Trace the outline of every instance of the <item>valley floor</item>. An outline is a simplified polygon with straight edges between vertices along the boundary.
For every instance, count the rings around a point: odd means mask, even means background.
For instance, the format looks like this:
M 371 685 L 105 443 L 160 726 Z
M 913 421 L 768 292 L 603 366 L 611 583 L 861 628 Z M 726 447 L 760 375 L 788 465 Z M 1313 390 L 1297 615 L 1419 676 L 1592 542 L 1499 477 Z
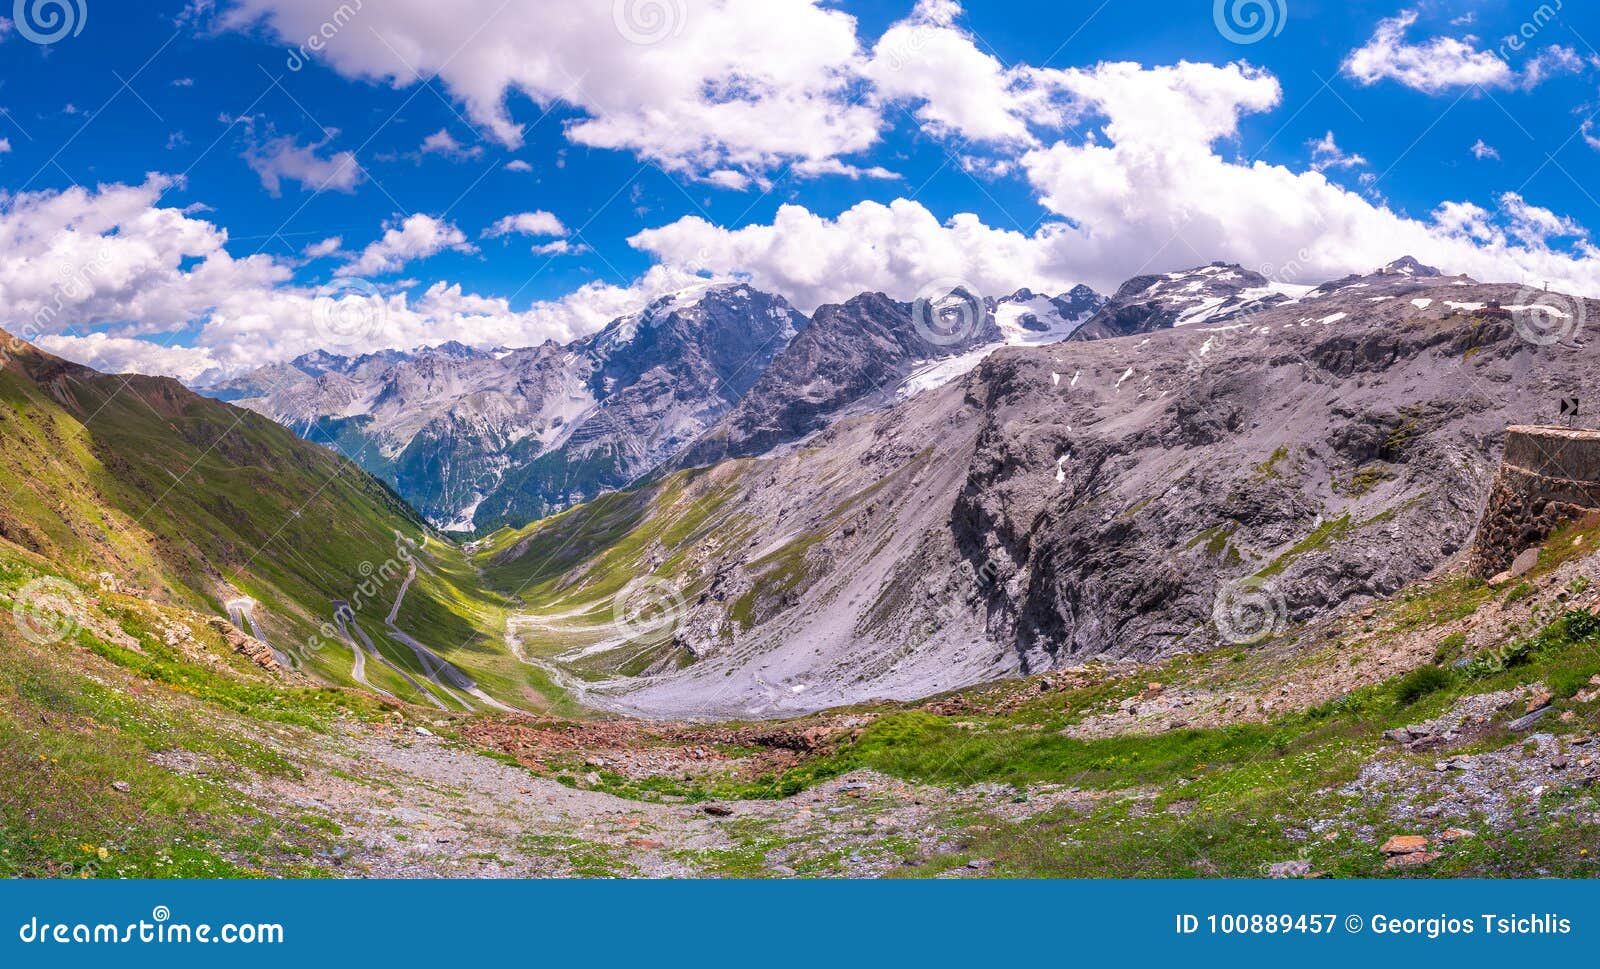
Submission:
M 95 596 L 83 623 L 66 642 L 34 643 L 0 623 L 0 875 L 100 877 L 308 876 L 313 877 L 925 877 L 1594 876 L 1600 872 L 1600 556 L 1600 523 L 1552 538 L 1535 572 L 1501 587 L 1447 574 L 1390 602 L 1261 644 L 1143 666 L 1090 664 L 907 704 L 878 704 L 774 723 L 685 724 L 437 711 L 259 669 L 177 611 L 109 593 Z M 0 609 L 9 610 L 31 567 L 0 561 Z

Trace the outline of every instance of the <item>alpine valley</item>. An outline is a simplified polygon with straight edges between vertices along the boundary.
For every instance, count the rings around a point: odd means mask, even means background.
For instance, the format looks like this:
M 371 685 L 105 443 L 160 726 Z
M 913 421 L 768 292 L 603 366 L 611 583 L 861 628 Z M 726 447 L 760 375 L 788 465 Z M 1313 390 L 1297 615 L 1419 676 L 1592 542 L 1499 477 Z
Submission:
M 1590 435 L 1548 428 L 1562 400 L 1600 400 L 1600 363 L 1582 328 L 1600 304 L 1516 284 L 1477 281 L 1404 258 L 1362 275 L 1292 286 L 1225 262 L 1130 279 L 1107 298 L 1087 289 L 990 297 L 960 289 L 907 303 L 874 291 L 806 313 L 743 282 L 713 282 L 661 297 L 576 342 L 526 347 L 431 346 L 347 356 L 321 351 L 188 389 L 171 379 L 100 374 L 7 336 L 0 380 L 0 606 L 17 621 L 0 623 L 0 874 L 161 876 L 1038 875 L 1062 876 L 1591 875 L 1600 844 L 1593 755 L 1600 726 L 1600 483 L 1584 478 Z M 1504 460 L 1512 433 L 1559 441 L 1556 477 Z M 1480 529 L 1486 508 L 1516 523 Z

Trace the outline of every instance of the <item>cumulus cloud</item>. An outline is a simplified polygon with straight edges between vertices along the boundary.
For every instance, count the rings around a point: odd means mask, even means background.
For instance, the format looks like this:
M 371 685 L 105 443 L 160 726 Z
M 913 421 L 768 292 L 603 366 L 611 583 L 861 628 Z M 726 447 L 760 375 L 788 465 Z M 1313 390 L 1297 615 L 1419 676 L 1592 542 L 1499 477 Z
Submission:
M 290 269 L 261 254 L 236 260 L 226 251 L 226 231 L 183 210 L 159 205 L 168 192 L 182 188 L 180 179 L 154 174 L 139 185 L 117 185 L 0 195 L 0 275 L 0 316 L 10 329 L 41 333 L 59 332 L 70 326 L 122 323 L 139 332 L 158 332 L 177 328 L 202 316 L 230 293 L 273 286 L 289 281 Z
M 182 189 L 181 179 L 154 174 L 141 184 L 0 195 L 0 298 L 0 317 L 9 331 L 58 354 L 108 370 L 167 374 L 190 380 L 284 360 L 329 345 L 329 335 L 318 327 L 323 296 L 318 289 L 294 284 L 291 266 L 263 254 L 237 260 L 226 253 L 227 232 L 167 198 Z M 566 341 L 591 332 L 660 295 L 702 280 L 673 267 L 656 267 L 627 287 L 593 282 L 561 298 L 514 311 L 506 298 L 474 295 L 457 284 L 439 280 L 416 299 L 396 288 L 350 297 L 371 300 L 379 325 L 350 351 L 416 347 L 454 340 L 480 347 L 533 345 L 548 339 Z M 390 248 L 397 253 L 428 234 L 401 225 Z M 436 222 L 430 236 L 456 246 L 455 235 Z M 333 252 L 338 240 L 331 238 L 310 249 Z
M 558 239 L 547 243 L 535 245 L 531 248 L 532 254 L 540 256 L 576 255 L 590 251 L 589 246 L 579 243 L 574 243 L 566 239 Z
M 1364 167 L 1369 163 L 1363 155 L 1346 153 L 1337 145 L 1331 129 L 1322 139 L 1310 141 L 1309 145 L 1312 150 L 1312 169 L 1320 172 L 1332 169 Z
M 1104 118 L 1105 143 L 1059 144 L 1027 154 L 1022 161 L 1028 177 L 1046 206 L 1079 227 L 1074 255 L 1095 268 L 1120 266 L 1124 274 L 1146 264 L 1189 265 L 1218 258 L 1233 259 L 1277 277 L 1312 282 L 1370 268 L 1406 252 L 1447 269 L 1498 280 L 1549 279 L 1583 292 L 1600 292 L 1600 261 L 1586 248 L 1563 252 L 1526 233 L 1481 243 L 1433 222 L 1407 217 L 1332 183 L 1317 171 L 1296 172 L 1285 166 L 1229 160 L 1216 151 L 1216 142 L 1233 136 L 1241 115 L 1276 107 L 1281 96 L 1275 78 L 1248 67 L 1181 64 L 1171 68 L 1144 69 L 1134 65 L 1101 65 L 1074 88 L 1094 100 Z M 1502 215 L 1517 220 L 1513 206 Z
M 876 44 L 864 72 L 882 99 L 915 103 L 914 115 L 923 126 L 936 134 L 953 135 L 979 142 L 1027 145 L 1036 143 L 1033 126 L 1061 126 L 1069 117 L 1067 106 L 1058 102 L 1051 73 L 1022 65 L 1007 68 L 996 57 L 979 49 L 970 34 L 955 25 L 962 8 L 953 0 L 920 0 L 909 17 L 891 26 Z
M 505 165 L 505 171 L 524 173 L 531 173 L 533 169 L 532 165 L 526 161 L 521 159 L 514 159 Z
M 442 128 L 425 138 L 419 149 L 419 156 L 439 155 L 454 161 L 462 161 L 480 157 L 483 153 L 483 147 L 475 145 L 470 147 L 464 146 L 446 129 Z
M 567 236 L 567 230 L 558 217 L 547 211 L 539 210 L 508 215 L 498 220 L 483 233 L 486 238 L 498 238 L 513 234 L 537 236 Z
M 1552 45 L 1545 48 L 1528 61 L 1522 72 L 1521 87 L 1531 90 L 1550 78 L 1562 75 L 1581 73 L 1585 68 L 1585 61 L 1573 48 L 1560 45 Z
M 1478 38 L 1468 35 L 1460 38 L 1434 37 L 1420 43 L 1410 43 L 1406 36 L 1419 19 L 1417 10 L 1408 10 L 1379 22 L 1370 40 L 1347 56 L 1341 67 L 1345 75 L 1368 87 L 1386 79 L 1432 96 L 1469 87 L 1533 89 L 1554 76 L 1583 71 L 1584 61 L 1570 46 L 1550 45 L 1528 60 L 1520 75 L 1500 52 L 1477 48 Z
M 0 137 L 0 154 L 10 153 L 12 150 L 11 144 L 8 138 Z
M 963 279 L 987 295 L 1005 294 L 1023 286 L 1055 288 L 1081 281 L 1107 291 L 1137 272 L 1173 270 L 1226 258 L 1286 282 L 1316 282 L 1372 268 L 1407 253 L 1446 269 L 1496 281 L 1546 280 L 1573 291 L 1600 295 L 1600 254 L 1573 232 L 1577 225 L 1514 195 L 1501 196 L 1493 212 L 1469 203 L 1446 202 L 1429 220 L 1408 217 L 1329 181 L 1322 172 L 1223 157 L 1217 146 L 1236 137 L 1241 116 L 1278 107 L 1282 91 L 1274 76 L 1250 66 L 1181 63 L 1167 68 L 1115 63 L 1061 72 L 1055 81 L 1079 100 L 1084 119 L 1097 125 L 1080 143 L 1062 141 L 1024 153 L 1019 166 L 1045 207 L 1057 216 L 1029 235 L 986 227 L 974 214 L 941 219 L 915 200 L 859 204 L 830 219 L 796 206 L 782 207 L 771 224 L 724 230 L 694 216 L 637 235 L 630 241 L 668 265 L 744 277 L 788 295 L 803 307 L 845 298 L 864 289 L 881 289 L 904 298 L 943 278 Z
M 806 313 L 823 303 L 839 302 L 865 291 L 879 291 L 907 300 L 938 280 L 957 280 L 985 295 L 1005 295 L 1024 285 L 1065 288 L 1077 280 L 1066 251 L 1060 246 L 1067 241 L 1065 226 L 1052 226 L 1033 235 L 987 227 L 976 215 L 964 214 L 943 222 L 919 202 L 899 198 L 888 205 L 868 201 L 855 205 L 834 218 L 825 218 L 797 205 L 782 205 L 772 223 L 727 230 L 694 216 L 634 236 L 629 242 L 668 264 L 686 271 L 749 279 L 756 287 L 780 292 Z
M 280 195 L 283 180 L 298 182 L 303 190 L 351 192 L 367 177 L 352 151 L 339 151 L 325 157 L 317 153 L 327 142 L 301 145 L 292 137 L 278 137 L 249 148 L 243 157 L 259 177 L 263 186 L 274 196 Z
M 1479 160 L 1490 159 L 1499 160 L 1500 156 L 1499 152 L 1480 138 L 1475 143 L 1470 150 L 1474 157 Z
M 359 24 L 331 35 L 318 58 L 345 76 L 404 87 L 436 76 L 463 105 L 470 119 L 508 148 L 521 145 L 524 133 L 508 109 L 508 94 L 521 93 L 543 108 L 562 101 L 584 115 L 566 128 L 567 138 L 582 145 L 631 151 L 670 170 L 697 174 L 722 168 L 753 170 L 849 155 L 874 144 L 880 124 L 878 110 L 853 98 L 864 58 L 854 18 L 817 0 L 683 0 L 657 5 L 628 0 L 614 4 L 537 0 L 508 4 L 501 0 L 392 0 L 363 8 Z M 221 15 L 224 28 L 264 28 L 291 45 L 320 32 L 329 12 L 325 0 L 237 0 Z
M 353 260 L 337 269 L 335 274 L 342 277 L 379 276 L 397 272 L 410 262 L 431 257 L 447 250 L 469 253 L 475 251 L 459 228 L 452 223 L 421 213 L 408 217 L 398 225 L 389 225 L 380 239 L 370 244 Z
M 307 260 L 312 260 L 329 257 L 340 253 L 343 245 L 343 236 L 333 236 L 312 244 L 305 249 L 303 254 Z

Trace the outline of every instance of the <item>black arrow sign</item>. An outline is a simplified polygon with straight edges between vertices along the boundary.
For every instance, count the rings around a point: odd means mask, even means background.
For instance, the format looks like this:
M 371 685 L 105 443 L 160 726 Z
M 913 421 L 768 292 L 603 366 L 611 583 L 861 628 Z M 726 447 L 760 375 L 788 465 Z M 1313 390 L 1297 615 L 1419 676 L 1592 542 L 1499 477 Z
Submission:
M 1560 417 L 1570 421 L 1575 419 L 1579 416 L 1580 408 L 1580 402 L 1578 398 L 1574 397 L 1562 398 L 1560 402 Z

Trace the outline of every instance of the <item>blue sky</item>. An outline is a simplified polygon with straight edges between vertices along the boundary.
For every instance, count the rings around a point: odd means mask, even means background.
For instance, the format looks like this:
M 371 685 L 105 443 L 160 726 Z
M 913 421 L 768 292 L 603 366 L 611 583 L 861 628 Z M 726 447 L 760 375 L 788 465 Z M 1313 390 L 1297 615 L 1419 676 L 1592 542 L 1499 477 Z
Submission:
M 1230 259 L 1290 282 L 1314 282 L 1415 250 L 1444 268 L 1600 294 L 1600 263 L 1587 234 L 1600 224 L 1600 129 L 1584 126 L 1600 105 L 1600 12 L 1578 3 L 1273 0 L 1168 3 L 741 0 L 593 0 L 581 3 L 282 0 L 132 3 L 68 0 L 66 35 L 52 39 L 47 23 L 0 24 L 0 237 L 10 252 L 0 273 L 0 325 L 97 366 L 197 375 L 285 358 L 322 344 L 353 351 L 458 338 L 485 345 L 571 338 L 697 276 L 738 276 L 783 293 L 804 310 L 869 287 L 904 298 L 955 280 L 995 296 L 1024 285 L 1056 291 L 1081 280 L 1105 291 L 1130 274 Z M 1252 14 L 1271 29 L 1248 38 Z

